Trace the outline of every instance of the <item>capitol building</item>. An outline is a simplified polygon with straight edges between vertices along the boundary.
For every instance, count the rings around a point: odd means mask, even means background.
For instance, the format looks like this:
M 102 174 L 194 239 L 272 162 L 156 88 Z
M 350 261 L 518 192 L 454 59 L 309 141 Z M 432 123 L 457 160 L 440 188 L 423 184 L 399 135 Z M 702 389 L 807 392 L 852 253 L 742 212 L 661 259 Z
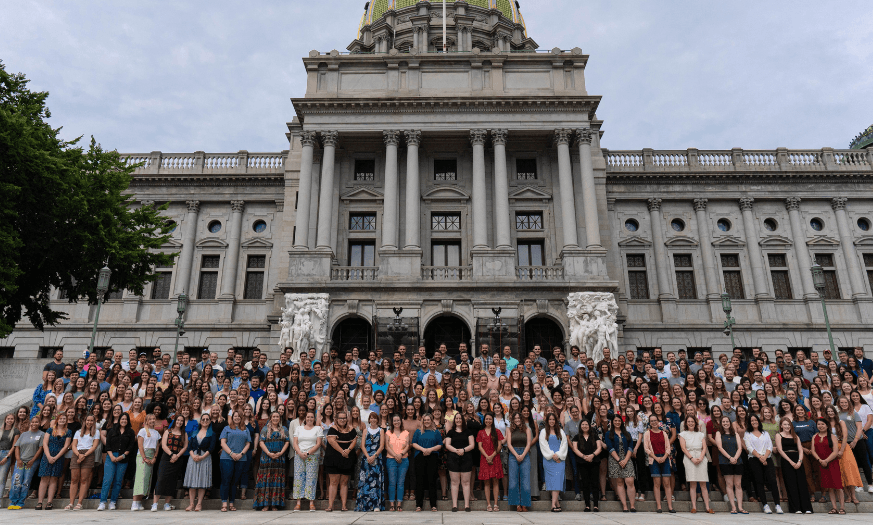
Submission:
M 613 292 L 618 306 L 618 344 L 622 351 L 650 349 L 729 352 L 732 340 L 724 334 L 723 292 L 731 298 L 736 347 L 822 351 L 828 342 L 821 300 L 810 269 L 815 262 L 824 269 L 824 297 L 836 347 L 873 345 L 873 148 L 873 129 L 857 138 L 852 149 L 608 150 L 600 142 L 610 124 L 597 118 L 601 95 L 589 93 L 585 80 L 589 57 L 580 48 L 543 50 L 527 32 L 518 1 L 478 0 L 446 2 L 402 0 L 373 0 L 367 4 L 357 34 L 344 51 L 310 51 L 298 73 L 307 77 L 305 96 L 293 99 L 285 152 L 123 153 L 130 163 L 138 163 L 130 189 L 139 205 L 170 203 L 165 215 L 177 225 L 164 251 L 179 253 L 175 266 L 157 269 L 158 279 L 140 296 L 118 291 L 102 306 L 95 346 L 128 352 L 131 348 L 173 351 L 177 297 L 184 292 L 190 297 L 180 346 L 198 354 L 205 347 L 223 357 L 230 346 L 246 353 L 256 348 L 278 358 L 287 294 L 324 294 L 323 344 L 340 350 L 413 347 L 509 345 L 517 357 L 538 344 L 546 348 L 568 345 L 568 295 L 575 292 Z M 69 303 L 55 291 L 52 307 L 67 312 L 69 320 L 42 332 L 22 323 L 0 346 L 15 361 L 0 369 L 4 392 L 32 386 L 55 348 L 63 348 L 69 361 L 88 347 L 96 306 Z

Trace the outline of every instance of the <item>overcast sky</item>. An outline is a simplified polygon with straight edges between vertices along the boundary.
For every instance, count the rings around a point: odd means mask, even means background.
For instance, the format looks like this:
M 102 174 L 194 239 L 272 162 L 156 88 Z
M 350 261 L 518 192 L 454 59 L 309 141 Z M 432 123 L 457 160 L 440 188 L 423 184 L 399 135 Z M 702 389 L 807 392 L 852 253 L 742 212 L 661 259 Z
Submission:
M 603 146 L 612 149 L 661 149 L 796 148 L 845 147 L 858 132 L 873 123 L 873 11 L 869 1 L 759 1 L 520 0 L 529 33 L 543 49 L 580 47 L 591 56 L 585 73 L 589 93 L 603 96 L 597 117 L 605 121 Z M 52 1 L 0 0 L 3 21 L 0 33 L 0 57 L 8 71 L 26 73 L 34 90 L 48 90 L 53 126 L 64 126 L 64 138 L 93 134 L 104 146 L 126 152 L 185 152 L 278 151 L 287 148 L 285 124 L 295 115 L 289 98 L 304 96 L 306 78 L 301 59 L 311 50 L 344 50 L 355 36 L 365 0 L 210 1 Z

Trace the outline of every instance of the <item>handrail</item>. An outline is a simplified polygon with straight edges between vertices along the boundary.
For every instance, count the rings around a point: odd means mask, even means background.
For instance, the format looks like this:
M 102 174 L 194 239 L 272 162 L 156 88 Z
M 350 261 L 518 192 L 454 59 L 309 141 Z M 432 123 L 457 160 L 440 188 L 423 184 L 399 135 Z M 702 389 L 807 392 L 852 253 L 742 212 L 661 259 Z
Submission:
M 817 150 L 778 148 L 774 150 L 745 150 L 737 148 L 730 150 L 654 150 L 650 149 L 636 150 L 602 150 L 608 172 L 723 172 L 727 171 L 746 172 L 762 171 L 766 172 L 781 171 L 793 172 L 802 171 L 873 171 L 873 150 L 865 150 L 822 148 Z

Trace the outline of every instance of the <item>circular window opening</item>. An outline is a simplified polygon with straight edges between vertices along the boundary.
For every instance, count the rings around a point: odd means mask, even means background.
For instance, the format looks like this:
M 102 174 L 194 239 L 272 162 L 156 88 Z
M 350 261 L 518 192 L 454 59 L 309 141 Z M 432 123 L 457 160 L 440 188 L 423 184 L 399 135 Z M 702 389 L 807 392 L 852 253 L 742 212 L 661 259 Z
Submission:
M 725 232 L 730 231 L 732 225 L 730 221 L 728 219 L 722 218 L 717 221 L 717 225 L 718 229 Z
M 266 225 L 265 221 L 261 220 L 257 220 L 253 225 L 253 230 L 257 233 L 261 233 L 265 231 L 266 229 Z
M 174 221 L 167 221 L 166 220 L 165 225 L 168 229 L 168 233 L 172 233 L 176 230 L 177 226 L 176 222 Z
M 632 219 L 628 219 L 625 223 L 625 228 L 629 231 L 634 232 L 638 231 L 639 227 L 639 223 L 636 220 Z
M 813 218 L 810 222 L 810 224 L 811 228 L 815 231 L 822 231 L 824 227 L 824 225 L 823 221 L 819 218 Z
M 775 231 L 778 227 L 778 223 L 775 219 L 771 218 L 769 218 L 764 220 L 764 226 L 766 230 L 771 231 Z
M 857 222 L 859 229 L 863 231 L 867 231 L 870 230 L 871 224 L 869 219 L 865 218 L 860 218 Z
M 208 224 L 208 228 L 209 232 L 213 233 L 217 233 L 221 230 L 222 226 L 221 222 L 216 220 L 217 221 L 213 221 Z
M 675 231 L 680 232 L 684 230 L 685 228 L 685 222 L 680 219 L 673 219 L 671 222 L 671 226 Z

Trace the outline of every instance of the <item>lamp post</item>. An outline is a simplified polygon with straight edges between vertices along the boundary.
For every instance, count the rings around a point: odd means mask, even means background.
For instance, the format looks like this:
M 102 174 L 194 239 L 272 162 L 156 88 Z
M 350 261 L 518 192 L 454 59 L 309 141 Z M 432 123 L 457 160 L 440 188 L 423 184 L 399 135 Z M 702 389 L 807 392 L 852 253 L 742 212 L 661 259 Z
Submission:
M 731 340 L 731 349 L 736 348 L 733 334 L 732 327 L 736 322 L 735 318 L 731 317 L 732 307 L 730 297 L 726 290 L 721 294 L 722 306 L 726 316 L 726 320 L 724 324 L 724 334 L 730 336 Z
M 810 269 L 812 274 L 813 282 L 815 288 L 819 294 L 821 301 L 830 347 L 832 355 L 836 355 L 836 352 L 829 322 L 825 300 L 825 287 L 826 289 L 825 279 L 822 267 L 818 263 L 814 263 Z
M 177 310 L 178 316 L 175 320 L 175 324 L 177 327 L 177 332 L 174 350 L 174 355 L 177 355 L 178 347 L 179 337 L 185 333 L 184 328 L 184 321 L 183 317 L 187 307 L 188 301 L 188 297 L 183 290 L 182 294 L 178 295 Z
M 98 294 L 97 310 L 96 310 L 90 345 L 89 348 L 89 355 L 93 354 L 93 350 L 95 341 L 101 306 L 105 295 L 109 288 L 110 277 L 112 273 L 108 266 L 104 265 L 104 267 L 100 269 L 98 276 L 97 290 Z

